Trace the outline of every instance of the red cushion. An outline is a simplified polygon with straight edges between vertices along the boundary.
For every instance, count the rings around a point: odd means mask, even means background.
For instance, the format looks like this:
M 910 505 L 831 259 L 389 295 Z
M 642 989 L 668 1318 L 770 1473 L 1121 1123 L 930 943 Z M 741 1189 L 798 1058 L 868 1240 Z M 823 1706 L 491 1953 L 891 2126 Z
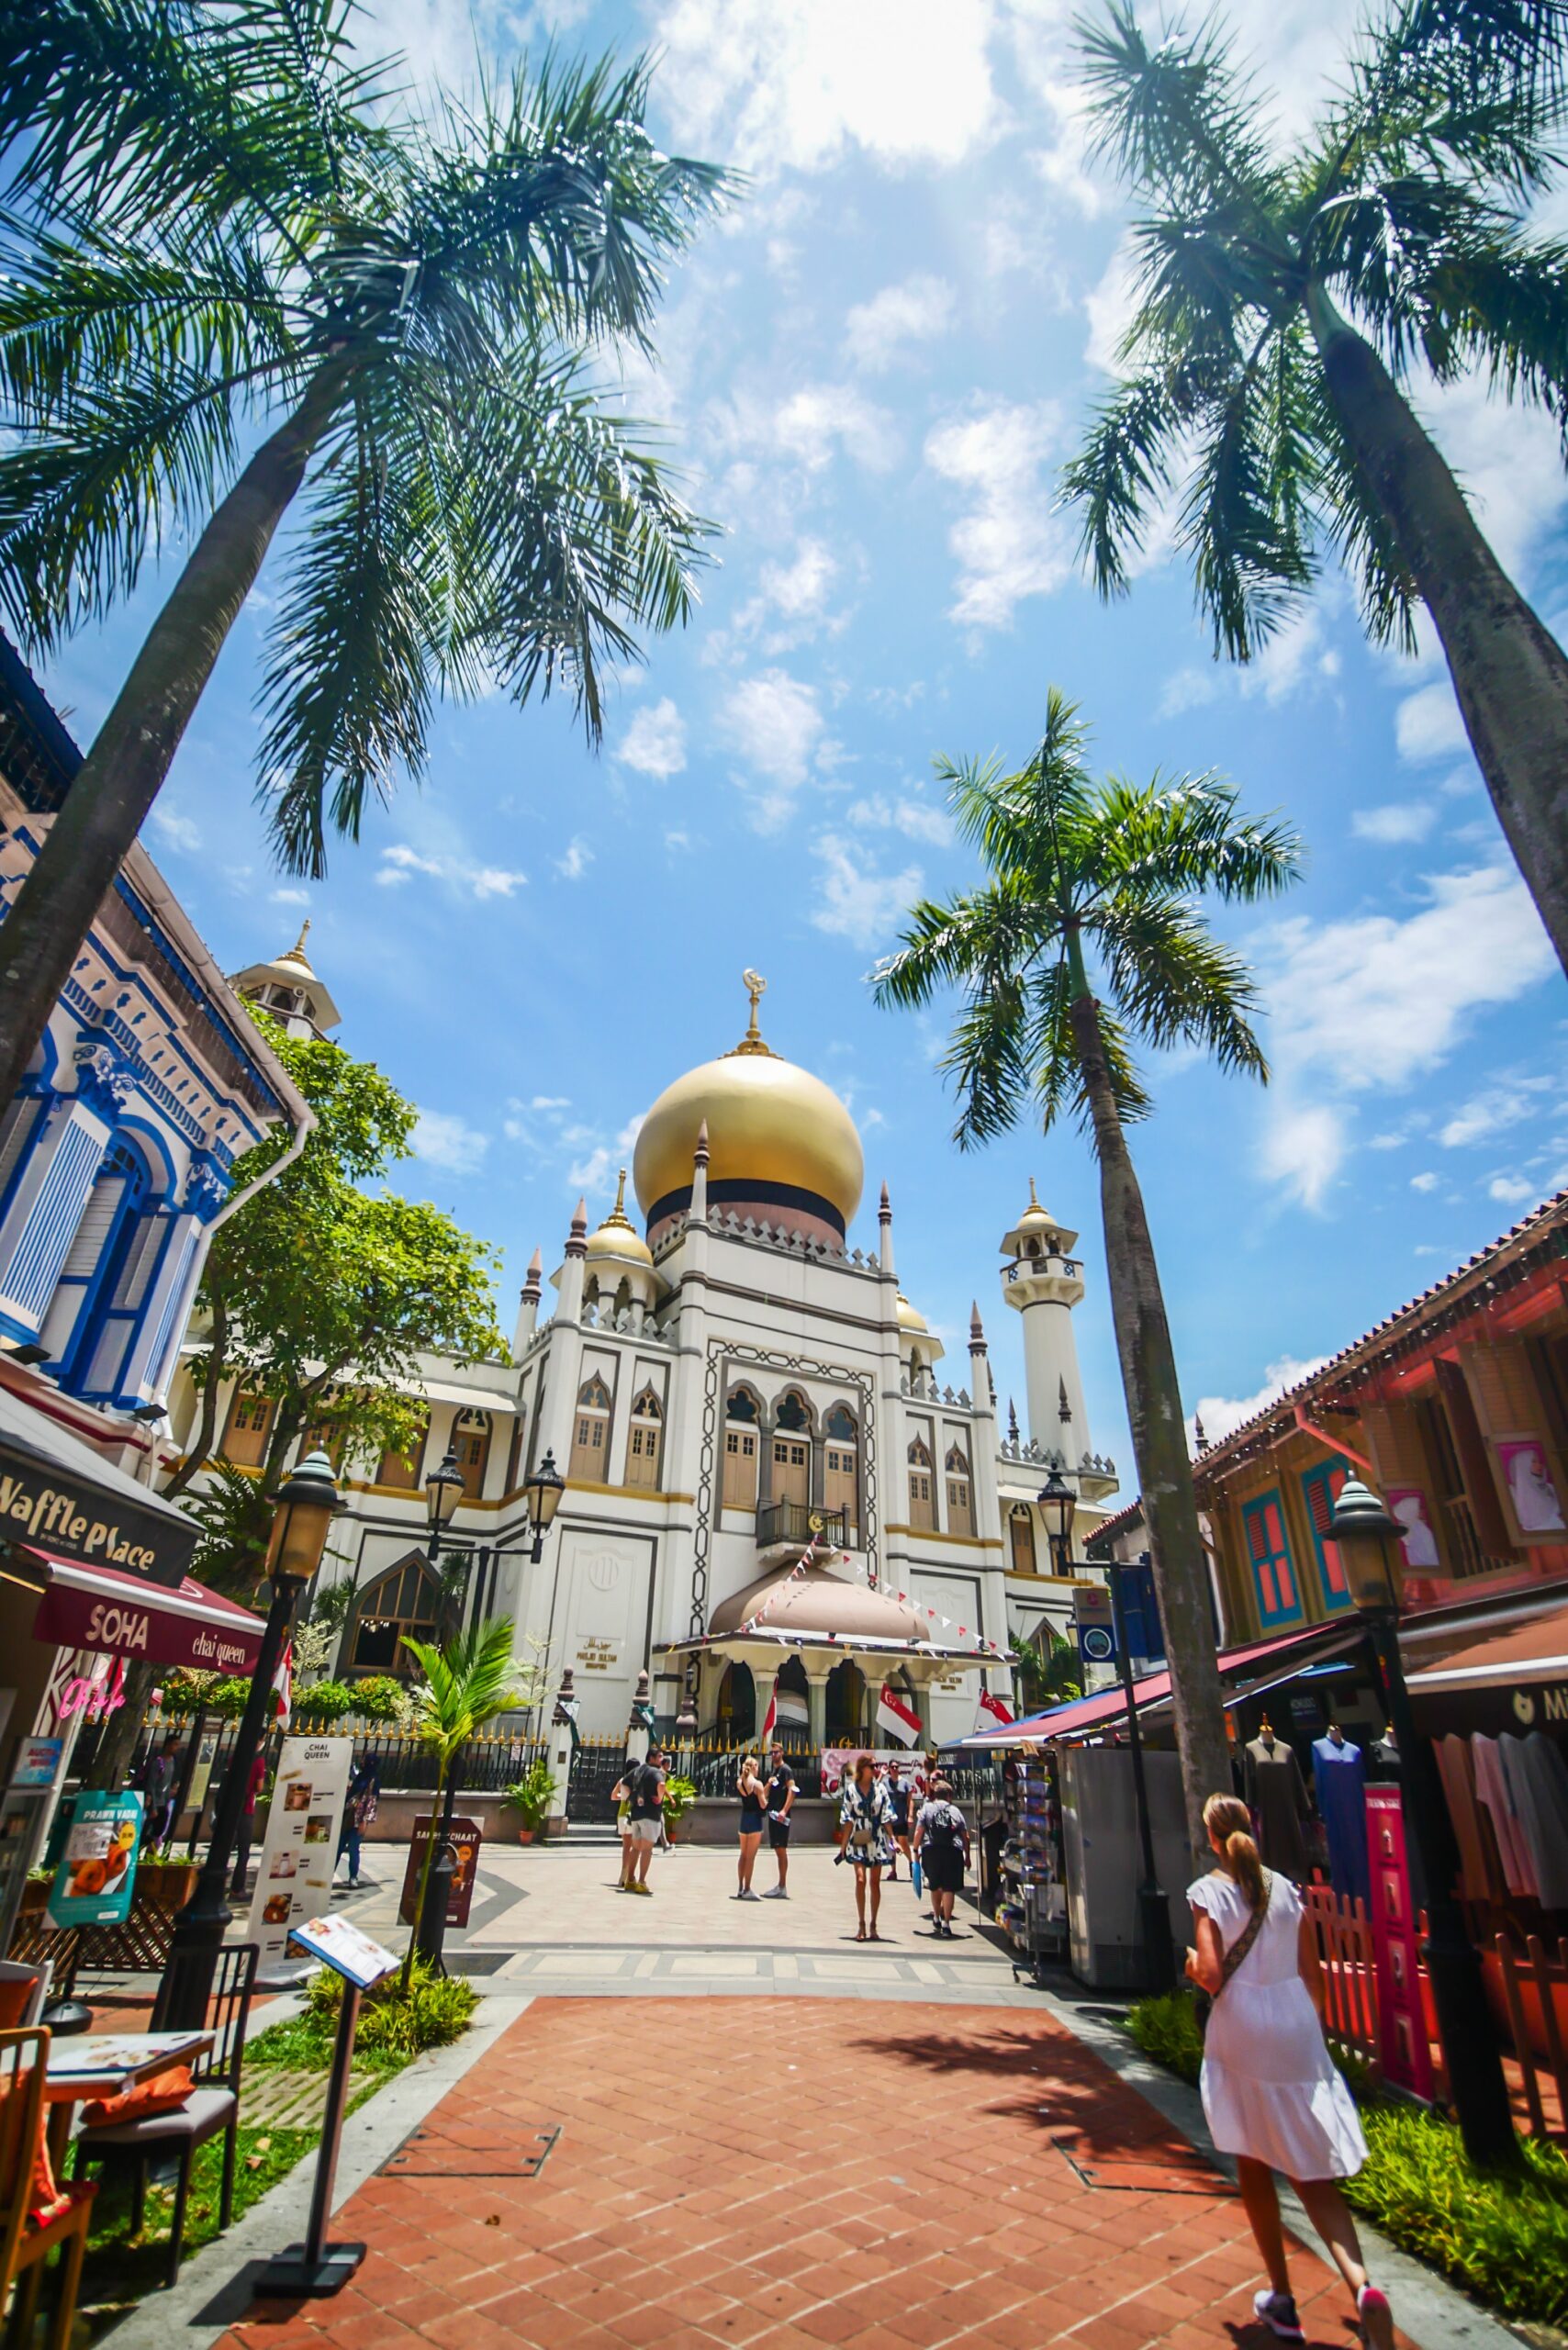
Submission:
M 185 2106 L 194 2086 L 189 2065 L 174 2065 L 109 2098 L 86 2101 L 82 2108 L 82 2121 L 86 2128 L 122 2123 L 181 2110 Z

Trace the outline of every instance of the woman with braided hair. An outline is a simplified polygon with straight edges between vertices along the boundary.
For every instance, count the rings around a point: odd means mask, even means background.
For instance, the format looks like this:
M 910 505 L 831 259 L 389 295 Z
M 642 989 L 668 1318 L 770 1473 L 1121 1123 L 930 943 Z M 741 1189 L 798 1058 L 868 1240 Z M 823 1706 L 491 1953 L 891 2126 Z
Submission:
M 1328 2054 L 1322 2030 L 1323 1987 L 1315 1936 L 1296 1886 L 1262 1866 L 1246 1805 L 1228 1794 L 1209 1798 L 1203 1816 L 1218 1866 L 1188 1888 L 1197 1941 L 1187 1952 L 1186 1975 L 1212 2000 L 1201 2079 L 1204 2112 L 1216 2147 L 1236 2158 L 1242 2199 L 1270 2280 L 1255 2299 L 1255 2314 L 1280 2340 L 1305 2340 L 1291 2289 L 1274 2173 L 1289 2179 L 1353 2295 L 1370 2350 L 1392 2350 L 1394 2328 L 1386 2296 L 1368 2278 L 1352 2215 L 1336 2181 L 1361 2169 L 1367 2152 L 1354 2102 Z

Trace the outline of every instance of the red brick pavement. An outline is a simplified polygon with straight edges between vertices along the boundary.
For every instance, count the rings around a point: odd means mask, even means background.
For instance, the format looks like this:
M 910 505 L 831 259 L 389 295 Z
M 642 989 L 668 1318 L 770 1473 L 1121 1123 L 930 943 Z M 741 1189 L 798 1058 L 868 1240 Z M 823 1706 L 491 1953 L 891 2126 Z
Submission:
M 1235 2193 L 1148 2105 L 1060 2026 L 1043 2017 L 929 2005 L 790 1998 L 546 1999 L 534 2002 L 435 2109 L 420 2134 L 339 2213 L 334 2233 L 369 2241 L 369 2255 L 351 2288 L 322 2303 L 255 2305 L 220 2350 L 673 2350 L 723 2343 L 772 2350 L 1033 2349 L 1059 2341 L 1092 2349 L 1262 2350 L 1269 2338 L 1250 2317 L 1258 2263 Z M 1310 2343 L 1340 2350 L 1351 2340 L 1347 2297 L 1316 2255 L 1294 2255 L 1295 2281 Z M 536 2177 L 517 2175 L 547 2131 L 561 2135 Z

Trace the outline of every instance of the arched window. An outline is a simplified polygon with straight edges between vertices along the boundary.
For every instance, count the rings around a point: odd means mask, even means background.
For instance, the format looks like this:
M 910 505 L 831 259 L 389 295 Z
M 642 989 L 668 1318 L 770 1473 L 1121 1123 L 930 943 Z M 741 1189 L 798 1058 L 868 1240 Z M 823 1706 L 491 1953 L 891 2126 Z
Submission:
M 807 1505 L 810 1500 L 811 1413 L 799 1391 L 790 1390 L 779 1400 L 774 1415 L 775 1432 L 771 1443 L 772 1499 Z
M 231 1404 L 228 1425 L 220 1449 L 224 1458 L 234 1466 L 261 1467 L 264 1461 L 274 1410 L 273 1399 L 238 1392 Z
M 570 1481 L 599 1483 L 608 1483 L 608 1452 L 610 1402 L 610 1391 L 603 1379 L 597 1372 L 585 1381 L 578 1393 L 568 1473 Z
M 847 1659 L 833 1668 L 826 1680 L 824 1708 L 827 1744 L 856 1744 L 869 1737 L 870 1705 L 867 1680 L 857 1665 Z
M 406 1449 L 389 1449 L 382 1455 L 376 1469 L 375 1483 L 407 1491 L 418 1491 L 425 1443 L 429 1430 L 429 1416 L 426 1413 L 420 1427 L 410 1438 Z
M 491 1438 L 491 1418 L 487 1411 L 469 1409 L 459 1413 L 454 1426 L 453 1449 L 463 1478 L 465 1494 L 468 1499 L 481 1498 Z
M 972 1536 L 974 1531 L 971 1477 L 968 1457 L 960 1446 L 955 1445 L 948 1449 L 945 1463 L 947 1530 L 955 1534 Z
M 916 1437 L 908 1447 L 910 1521 L 913 1528 L 927 1530 L 935 1530 L 935 1518 L 933 1483 L 933 1467 L 931 1452 L 922 1438 Z
M 1015 1504 L 1010 1512 L 1009 1526 L 1012 1568 L 1014 1572 L 1033 1574 L 1036 1572 L 1036 1558 L 1033 1516 L 1026 1504 Z
M 758 1402 L 748 1389 L 737 1388 L 728 1395 L 725 1417 L 722 1505 L 755 1510 L 757 1490 Z
M 417 1669 L 415 1661 L 403 1645 L 409 1636 L 428 1641 L 436 1638 L 441 1595 L 436 1578 L 422 1557 L 415 1553 L 381 1575 L 362 1594 L 357 1606 L 350 1670 L 364 1673 L 393 1672 L 410 1678 Z
M 824 1447 L 823 1501 L 828 1511 L 843 1509 L 849 1530 L 850 1547 L 856 1547 L 858 1513 L 858 1429 L 854 1415 L 841 1403 L 829 1411 L 823 1423 Z
M 171 1225 L 151 1196 L 153 1187 L 140 1152 L 126 1138 L 110 1142 L 85 1203 L 40 1331 L 40 1342 L 49 1348 L 58 1382 L 67 1392 L 94 1399 L 112 1399 L 118 1393 L 121 1372 L 140 1322 L 149 1289 Z
M 650 1383 L 634 1398 L 632 1408 L 625 1483 L 629 1485 L 652 1489 L 658 1486 L 660 1453 L 663 1427 L 663 1406 L 657 1394 Z

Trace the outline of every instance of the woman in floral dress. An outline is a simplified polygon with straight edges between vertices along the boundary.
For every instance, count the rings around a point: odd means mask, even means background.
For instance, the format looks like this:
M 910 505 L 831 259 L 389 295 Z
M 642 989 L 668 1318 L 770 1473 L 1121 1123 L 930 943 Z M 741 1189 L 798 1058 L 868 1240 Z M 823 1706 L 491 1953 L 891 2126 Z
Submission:
M 893 1807 L 886 1783 L 877 1775 L 871 1756 L 863 1753 L 857 1758 L 852 1776 L 845 1779 L 841 1798 L 838 1835 L 841 1857 L 854 1866 L 858 1924 L 857 1941 L 880 1941 L 878 1927 L 882 1868 L 891 1865 L 895 1852 Z M 868 1932 L 868 1883 L 869 1886 L 869 1928 Z

